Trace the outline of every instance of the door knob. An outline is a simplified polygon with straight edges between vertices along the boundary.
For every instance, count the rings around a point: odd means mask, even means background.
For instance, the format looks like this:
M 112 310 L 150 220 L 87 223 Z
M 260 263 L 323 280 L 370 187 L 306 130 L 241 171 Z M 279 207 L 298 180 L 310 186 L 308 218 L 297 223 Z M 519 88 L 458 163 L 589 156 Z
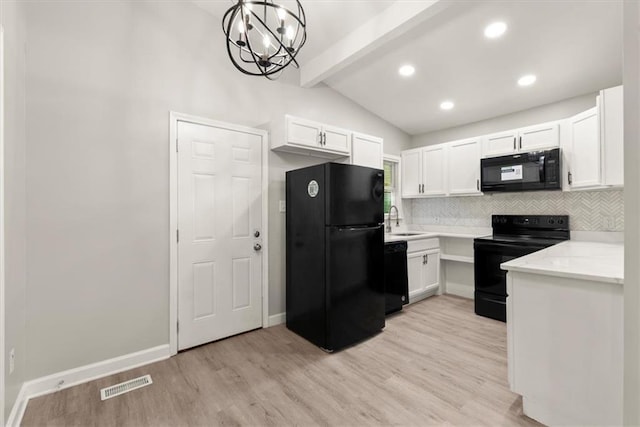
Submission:
M 260 235 L 260 231 L 256 230 L 254 233 L 254 237 L 258 238 Z
M 259 251 L 263 248 L 262 247 L 259 243 L 255 243 L 253 248 L 255 251 Z

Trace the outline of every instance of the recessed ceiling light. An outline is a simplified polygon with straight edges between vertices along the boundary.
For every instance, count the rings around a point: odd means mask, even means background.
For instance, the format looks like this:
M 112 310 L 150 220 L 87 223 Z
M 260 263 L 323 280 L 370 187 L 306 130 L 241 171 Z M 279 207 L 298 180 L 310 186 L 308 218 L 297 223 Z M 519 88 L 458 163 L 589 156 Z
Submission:
M 454 108 L 454 103 L 450 101 L 445 101 L 440 104 L 440 108 L 443 110 L 450 110 Z
M 400 67 L 398 71 L 401 76 L 408 77 L 414 74 L 415 72 L 415 67 L 414 67 L 411 65 L 404 65 Z
M 485 37 L 492 39 L 498 38 L 504 34 L 507 28 L 506 23 L 502 22 L 494 22 L 486 27 L 484 31 Z
M 536 82 L 537 78 L 535 75 L 531 74 L 523 76 L 518 80 L 518 85 L 523 86 L 527 86 L 531 85 Z

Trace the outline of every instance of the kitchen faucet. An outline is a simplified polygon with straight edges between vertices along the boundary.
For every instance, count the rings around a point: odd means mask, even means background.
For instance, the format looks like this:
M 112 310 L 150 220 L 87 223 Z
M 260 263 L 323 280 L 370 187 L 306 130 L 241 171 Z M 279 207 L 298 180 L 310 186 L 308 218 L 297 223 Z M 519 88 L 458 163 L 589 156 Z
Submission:
M 388 223 L 385 230 L 388 233 L 392 231 L 391 222 L 391 213 L 392 209 L 396 209 L 396 227 L 400 226 L 399 225 L 399 214 L 398 209 L 395 205 L 391 205 L 388 215 Z

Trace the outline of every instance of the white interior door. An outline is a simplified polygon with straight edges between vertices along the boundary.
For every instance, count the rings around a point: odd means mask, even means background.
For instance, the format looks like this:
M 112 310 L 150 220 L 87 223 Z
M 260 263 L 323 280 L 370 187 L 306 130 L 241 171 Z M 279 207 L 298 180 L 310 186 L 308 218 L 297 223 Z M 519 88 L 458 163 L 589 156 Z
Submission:
M 262 243 L 262 139 L 257 135 L 216 127 L 179 121 L 178 126 L 178 315 L 178 349 L 184 349 L 226 337 L 262 326 L 262 254 L 260 250 Z

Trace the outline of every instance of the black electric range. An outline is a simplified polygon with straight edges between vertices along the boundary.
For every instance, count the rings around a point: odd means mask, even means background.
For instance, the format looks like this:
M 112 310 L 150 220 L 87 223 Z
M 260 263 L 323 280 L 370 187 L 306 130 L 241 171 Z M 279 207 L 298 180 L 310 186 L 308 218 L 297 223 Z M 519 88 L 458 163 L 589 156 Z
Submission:
M 492 221 L 493 235 L 474 239 L 474 252 L 475 314 L 506 322 L 506 271 L 500 270 L 500 264 L 557 244 L 570 238 L 569 223 L 569 217 L 565 215 L 492 215 Z

